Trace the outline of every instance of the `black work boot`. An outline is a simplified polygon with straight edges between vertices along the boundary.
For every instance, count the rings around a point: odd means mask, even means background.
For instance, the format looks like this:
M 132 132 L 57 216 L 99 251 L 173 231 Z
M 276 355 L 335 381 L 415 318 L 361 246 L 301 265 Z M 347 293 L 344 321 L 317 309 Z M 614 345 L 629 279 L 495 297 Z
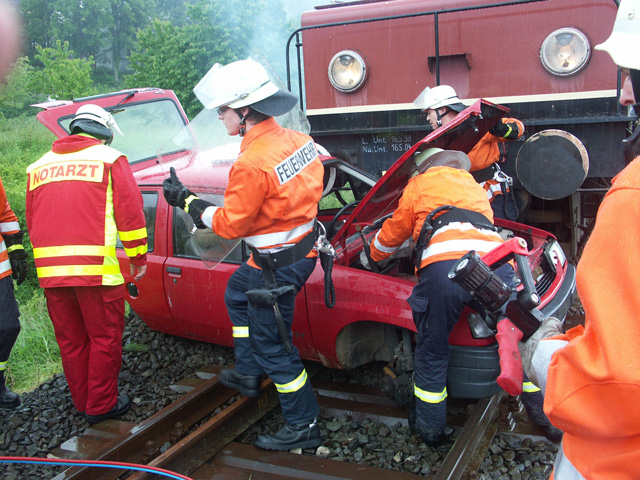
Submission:
M 421 427 L 417 422 L 417 415 L 415 407 L 409 411 L 408 420 L 409 427 L 411 432 L 418 435 L 421 440 L 430 447 L 435 448 L 445 443 L 453 432 L 452 428 L 446 425 L 443 431 L 429 431 L 426 429 Z
M 546 415 L 543 410 L 544 398 L 541 391 L 537 391 L 533 392 L 524 392 L 520 395 L 520 399 L 525 408 L 529 419 L 541 427 L 547 439 L 554 443 L 558 443 L 562 440 L 563 432 L 559 429 L 553 426 Z
M 123 415 L 131 408 L 132 404 L 132 400 L 125 394 L 119 394 L 117 397 L 117 401 L 115 406 L 109 411 L 103 414 L 97 415 L 93 415 L 85 414 L 85 417 L 91 425 L 93 425 L 108 419 L 116 418 Z
M 298 448 L 304 449 L 315 448 L 321 445 L 322 441 L 320 429 L 316 419 L 311 424 L 293 425 L 286 424 L 279 431 L 272 435 L 260 435 L 254 444 L 257 447 L 270 450 L 286 451 Z
M 10 390 L 5 384 L 4 370 L 0 370 L 0 408 L 13 409 L 20 405 L 20 399 L 18 395 Z
M 1 393 L 0 394 L 0 408 L 11 409 L 18 407 L 20 404 L 20 399 L 18 395 L 10 390 L 7 386 L 2 386 L 0 389 Z
M 221 383 L 227 387 L 237 389 L 242 394 L 248 397 L 256 397 L 260 396 L 261 376 L 243 375 L 236 372 L 235 369 L 222 369 L 219 374 Z

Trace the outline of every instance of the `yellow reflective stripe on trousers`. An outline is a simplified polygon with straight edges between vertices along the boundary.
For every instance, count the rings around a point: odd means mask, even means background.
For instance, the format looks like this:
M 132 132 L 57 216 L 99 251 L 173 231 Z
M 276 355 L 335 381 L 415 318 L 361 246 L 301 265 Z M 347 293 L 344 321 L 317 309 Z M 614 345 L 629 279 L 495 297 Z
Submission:
M 12 251 L 21 249 L 24 250 L 24 249 L 23 245 L 19 244 L 15 244 L 15 245 L 10 246 L 5 249 L 9 252 L 13 252 Z
M 148 249 L 146 243 L 145 245 L 141 245 L 136 247 L 130 248 L 124 248 L 125 254 L 129 257 L 134 257 L 140 254 L 141 255 L 147 253 Z
M 41 267 L 37 268 L 37 274 L 39 278 L 70 276 L 93 276 L 116 275 L 120 275 L 120 269 L 118 264 L 113 265 L 67 265 L 59 266 Z
M 34 248 L 33 251 L 34 258 L 64 257 L 67 256 L 99 256 L 103 257 L 110 256 L 116 257 L 116 248 L 114 247 L 94 245 L 69 245 L 65 246 L 45 247 Z
M 290 393 L 295 392 L 302 388 L 306 382 L 307 378 L 307 372 L 303 369 L 302 373 L 293 381 L 285 384 L 278 384 L 274 382 L 278 392 L 281 393 Z
M 414 393 L 416 397 L 425 402 L 430 403 L 439 403 L 443 401 L 447 398 L 447 392 L 445 387 L 442 392 L 429 392 L 421 389 L 414 385 Z
M 132 241 L 142 239 L 147 237 L 147 231 L 145 227 L 139 229 L 130 231 L 119 231 L 118 234 L 121 241 Z
M 4 361 L 6 362 L 0 362 L 0 371 L 6 370 L 7 366 L 8 361 Z
M 247 326 L 233 326 L 232 333 L 233 331 L 233 337 L 236 338 L 248 338 L 249 336 L 249 327 Z
M 536 385 L 529 381 L 530 382 L 523 382 L 523 392 L 531 393 L 534 392 L 540 391 L 540 387 L 539 389 Z

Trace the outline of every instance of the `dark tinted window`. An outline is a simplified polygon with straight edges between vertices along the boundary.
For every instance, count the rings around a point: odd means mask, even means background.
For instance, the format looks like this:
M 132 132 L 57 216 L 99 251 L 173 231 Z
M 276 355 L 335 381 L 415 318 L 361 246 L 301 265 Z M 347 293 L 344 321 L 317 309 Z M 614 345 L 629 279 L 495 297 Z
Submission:
M 155 226 L 157 203 L 157 192 L 142 192 L 143 204 L 143 208 L 146 224 L 148 244 L 148 252 L 152 252 L 154 248 Z M 116 247 L 119 248 L 124 248 L 119 238 L 118 237 Z

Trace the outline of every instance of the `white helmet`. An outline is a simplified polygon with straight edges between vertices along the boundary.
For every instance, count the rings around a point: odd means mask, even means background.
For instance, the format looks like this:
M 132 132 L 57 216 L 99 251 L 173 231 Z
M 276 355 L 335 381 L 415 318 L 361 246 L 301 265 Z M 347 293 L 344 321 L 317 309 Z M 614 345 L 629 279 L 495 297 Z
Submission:
M 108 145 L 113 138 L 113 132 L 114 128 L 120 135 L 123 135 L 112 115 L 101 107 L 94 104 L 87 104 L 82 106 L 78 109 L 69 126 L 71 134 L 81 131 L 97 138 L 107 140 Z
M 442 85 L 432 88 L 426 87 L 412 103 L 423 111 L 430 109 L 437 109 L 445 106 L 459 113 L 467 107 L 461 102 L 453 88 L 447 85 Z
M 415 169 L 411 176 L 419 175 L 432 167 L 439 166 L 445 166 L 462 170 L 469 171 L 471 167 L 471 162 L 468 156 L 463 152 L 451 150 L 445 150 L 435 147 L 431 147 L 415 154 L 414 159 L 415 165 Z
M 254 60 L 248 59 L 234 62 L 224 66 L 216 63 L 200 81 L 193 90 L 196 96 L 206 109 L 214 109 L 224 106 L 235 109 L 248 106 L 268 116 L 276 116 L 284 114 L 293 108 L 297 102 L 297 98 L 288 92 L 279 89 L 270 79 L 264 67 Z
M 611 35 L 605 42 L 595 47 L 596 50 L 606 51 L 618 66 L 636 70 L 640 70 L 640 0 L 621 0 Z

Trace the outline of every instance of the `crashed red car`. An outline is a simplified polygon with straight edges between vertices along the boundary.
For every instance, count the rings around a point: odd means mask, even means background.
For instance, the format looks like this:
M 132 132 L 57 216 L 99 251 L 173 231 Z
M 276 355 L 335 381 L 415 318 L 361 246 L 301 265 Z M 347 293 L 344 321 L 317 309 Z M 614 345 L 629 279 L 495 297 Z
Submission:
M 245 243 L 225 241 L 208 230 L 192 232 L 180 211 L 169 206 L 162 195 L 162 183 L 172 165 L 185 185 L 221 205 L 230 167 L 238 151 L 238 138 L 226 136 L 215 114 L 205 110 L 190 124 L 172 91 L 157 89 L 135 89 L 71 101 L 42 104 L 38 119 L 58 136 L 66 135 L 73 113 L 84 103 L 96 103 L 112 113 L 125 136 L 116 136 L 112 145 L 127 155 L 143 196 L 149 243 L 147 276 L 135 283 L 129 275 L 128 261 L 122 250 L 118 254 L 126 283 L 128 304 L 150 328 L 173 335 L 229 346 L 233 344 L 231 324 L 224 303 L 224 291 L 228 278 L 249 255 Z M 321 155 L 325 166 L 325 190 L 318 217 L 326 229 L 336 254 L 331 272 L 336 301 L 332 310 L 326 306 L 325 273 L 319 263 L 297 298 L 293 328 L 293 341 L 304 359 L 317 361 L 330 368 L 349 369 L 374 361 L 387 362 L 389 369 L 388 385 L 399 402 L 409 396 L 416 331 L 407 299 L 417 281 L 409 255 L 399 255 L 380 272 L 364 270 L 359 260 L 364 241 L 368 243 L 387 217 L 391 216 L 414 168 L 413 153 L 426 146 L 468 152 L 483 134 L 506 112 L 505 108 L 478 100 L 453 122 L 422 139 L 393 164 L 380 180 L 335 157 Z M 495 334 L 477 313 L 466 308 L 450 337 L 451 355 L 447 390 L 452 397 L 477 398 L 493 395 L 499 388 L 495 380 L 500 372 Z M 504 239 L 516 236 L 526 240 L 528 259 L 543 314 L 565 318 L 575 293 L 575 269 L 567 260 L 557 240 L 547 232 L 518 223 L 496 220 Z

